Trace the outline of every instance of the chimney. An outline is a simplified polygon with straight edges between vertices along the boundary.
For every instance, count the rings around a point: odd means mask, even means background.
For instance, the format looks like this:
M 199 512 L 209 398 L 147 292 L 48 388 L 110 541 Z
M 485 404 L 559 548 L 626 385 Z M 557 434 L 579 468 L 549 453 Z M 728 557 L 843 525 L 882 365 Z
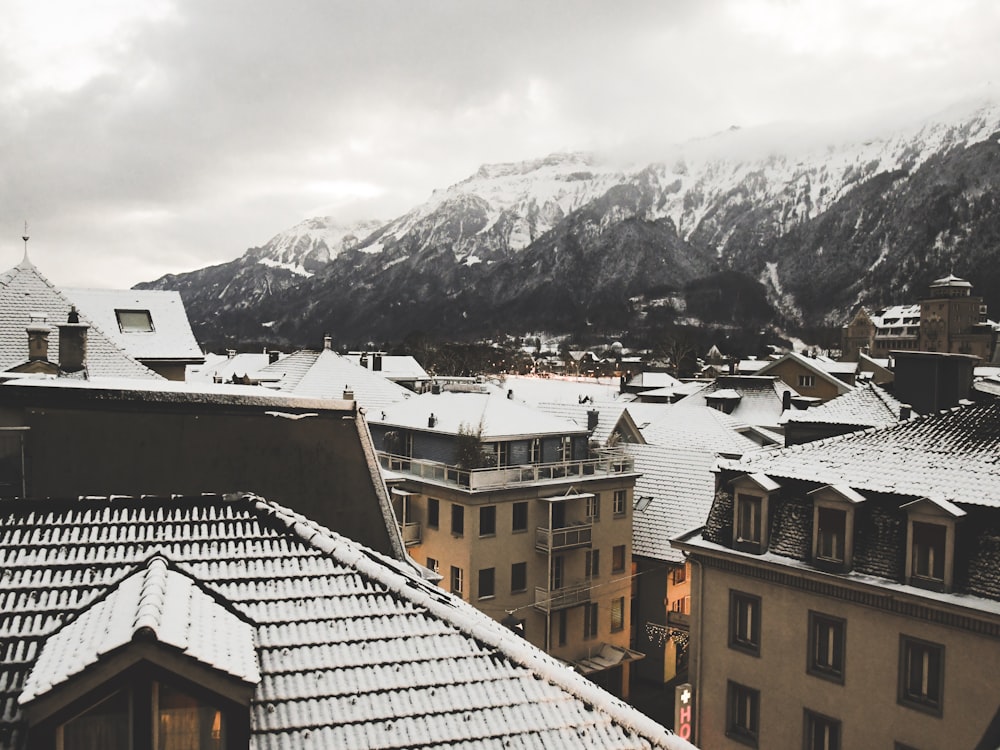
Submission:
M 437 419 L 433 413 L 431 413 L 428 418 L 428 428 L 434 428 L 437 423 Z
M 60 368 L 67 373 L 74 373 L 84 370 L 86 366 L 87 345 L 87 332 L 89 325 L 81 322 L 76 307 L 72 306 L 67 317 L 67 323 L 59 325 L 59 344 Z
M 372 371 L 382 371 L 382 357 L 381 353 L 374 353 L 372 357 Z
M 431 386 L 431 393 L 436 395 L 441 393 L 441 385 L 435 381 Z
M 782 395 L 782 411 L 788 411 L 791 407 L 792 392 L 789 390 L 785 390 Z
M 899 412 L 899 420 L 904 421 L 910 419 L 912 414 L 912 407 L 908 404 L 901 404 Z
M 28 325 L 26 328 L 28 339 L 28 343 L 29 361 L 48 361 L 48 338 L 52 328 L 47 324 L 45 315 L 37 314 L 32 314 Z
M 332 350 L 332 340 L 331 336 L 327 334 L 323 338 L 323 346 L 324 350 Z
M 596 427 L 598 423 L 599 415 L 599 411 L 595 409 L 587 410 L 587 427 L 588 431 L 592 432 Z
M 368 356 L 367 352 L 362 352 L 359 361 L 359 365 L 367 369 L 368 367 Z
M 270 365 L 278 361 L 280 356 L 280 352 L 274 350 L 267 352 L 268 356 L 268 361 Z
M 231 359 L 235 357 L 237 353 L 235 349 L 228 349 L 226 350 L 227 358 Z
M 343 393 L 343 400 L 349 400 L 354 401 L 354 392 L 350 385 L 345 385 Z
M 512 389 L 508 389 L 507 394 L 507 399 L 513 400 L 513 391 Z

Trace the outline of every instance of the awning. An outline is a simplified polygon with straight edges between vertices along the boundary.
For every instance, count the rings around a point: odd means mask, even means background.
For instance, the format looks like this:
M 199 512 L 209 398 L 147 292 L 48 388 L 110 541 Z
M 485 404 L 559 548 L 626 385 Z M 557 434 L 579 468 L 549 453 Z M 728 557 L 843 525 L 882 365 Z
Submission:
M 628 648 L 605 643 L 601 643 L 599 648 L 587 658 L 570 662 L 573 667 L 582 674 L 587 675 L 613 668 L 627 661 L 637 661 L 644 658 L 645 654 Z

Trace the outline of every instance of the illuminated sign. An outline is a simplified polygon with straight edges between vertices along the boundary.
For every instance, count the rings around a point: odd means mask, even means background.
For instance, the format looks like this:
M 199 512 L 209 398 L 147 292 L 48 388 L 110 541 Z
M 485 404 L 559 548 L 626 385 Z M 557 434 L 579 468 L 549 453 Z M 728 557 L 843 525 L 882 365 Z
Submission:
M 693 702 L 694 696 L 692 688 L 688 682 L 675 687 L 674 714 L 674 732 L 683 739 L 691 741 L 693 728 Z

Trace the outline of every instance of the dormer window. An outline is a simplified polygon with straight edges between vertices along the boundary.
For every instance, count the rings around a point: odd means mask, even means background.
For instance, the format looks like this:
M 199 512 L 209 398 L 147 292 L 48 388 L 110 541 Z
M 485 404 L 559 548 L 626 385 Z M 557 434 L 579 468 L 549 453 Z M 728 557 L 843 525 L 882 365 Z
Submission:
M 906 583 L 935 591 L 947 592 L 951 590 L 953 579 L 956 522 L 965 516 L 965 511 L 947 500 L 923 498 L 901 506 L 908 513 L 907 532 Z
M 140 333 L 153 332 L 154 329 L 149 310 L 132 310 L 116 309 L 115 312 L 121 333 Z
M 766 551 L 768 542 L 768 510 L 770 495 L 778 490 L 781 486 L 763 474 L 751 474 L 739 477 L 732 482 L 734 491 L 733 547 L 738 550 L 759 554 Z
M 828 485 L 809 493 L 813 501 L 813 537 L 812 541 L 813 561 L 817 567 L 833 572 L 847 572 L 852 568 L 854 515 L 856 506 L 866 501 L 865 497 L 845 485 Z

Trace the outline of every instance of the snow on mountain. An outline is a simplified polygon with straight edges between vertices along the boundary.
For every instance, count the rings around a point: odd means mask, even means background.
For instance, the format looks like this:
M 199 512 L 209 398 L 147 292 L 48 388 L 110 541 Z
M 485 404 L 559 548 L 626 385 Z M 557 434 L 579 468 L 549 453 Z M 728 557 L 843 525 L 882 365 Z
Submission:
M 356 247 L 359 243 L 384 225 L 382 221 L 364 220 L 348 224 L 340 224 L 332 217 L 315 217 L 303 221 L 293 227 L 274 236 L 264 245 L 253 253 L 254 260 L 262 265 L 288 270 L 303 277 L 310 277 L 319 268 L 329 263 L 342 252 Z

